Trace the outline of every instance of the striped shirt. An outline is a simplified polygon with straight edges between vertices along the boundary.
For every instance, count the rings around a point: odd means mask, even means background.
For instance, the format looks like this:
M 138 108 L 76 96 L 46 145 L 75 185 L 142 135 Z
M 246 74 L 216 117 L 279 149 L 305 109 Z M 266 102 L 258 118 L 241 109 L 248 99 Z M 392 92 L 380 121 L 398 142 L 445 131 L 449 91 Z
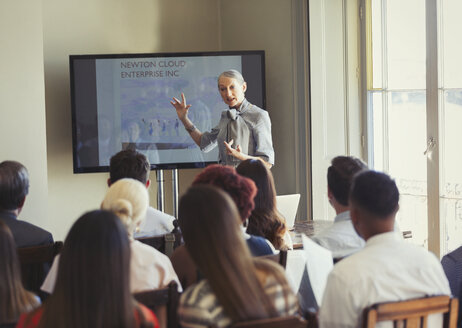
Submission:
M 232 324 L 231 319 L 225 313 L 223 308 L 219 303 L 210 286 L 207 280 L 202 280 L 186 290 L 181 297 L 180 304 L 178 312 L 180 319 L 181 326 L 185 328 L 213 327 L 226 327 Z M 283 291 L 283 287 L 277 282 L 273 276 L 269 276 L 266 280 L 264 287 L 266 292 L 274 302 L 274 306 L 281 316 L 297 314 L 298 310 L 298 304 L 296 296 L 288 289 L 287 304 Z

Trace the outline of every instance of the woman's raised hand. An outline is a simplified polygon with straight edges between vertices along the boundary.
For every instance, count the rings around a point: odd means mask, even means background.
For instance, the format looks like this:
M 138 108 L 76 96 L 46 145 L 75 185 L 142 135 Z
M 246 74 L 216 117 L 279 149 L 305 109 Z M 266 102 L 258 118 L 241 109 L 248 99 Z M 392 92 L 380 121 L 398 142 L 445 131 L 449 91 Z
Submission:
M 183 121 L 187 116 L 188 111 L 191 106 L 191 104 L 186 105 L 186 100 L 184 95 L 185 94 L 181 93 L 181 101 L 174 97 L 173 96 L 173 101 L 171 101 L 171 103 L 175 108 L 179 119 Z

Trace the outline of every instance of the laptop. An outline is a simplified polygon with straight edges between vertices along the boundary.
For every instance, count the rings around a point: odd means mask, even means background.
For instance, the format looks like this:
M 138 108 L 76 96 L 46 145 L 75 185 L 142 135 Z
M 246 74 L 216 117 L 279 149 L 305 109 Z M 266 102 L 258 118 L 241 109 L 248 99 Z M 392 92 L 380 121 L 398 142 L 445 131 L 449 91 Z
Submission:
M 297 214 L 298 206 L 300 199 L 300 194 L 291 194 L 285 195 L 276 196 L 276 202 L 277 210 L 283 215 L 286 220 L 286 225 L 289 230 L 293 229 L 294 224 L 296 215 Z

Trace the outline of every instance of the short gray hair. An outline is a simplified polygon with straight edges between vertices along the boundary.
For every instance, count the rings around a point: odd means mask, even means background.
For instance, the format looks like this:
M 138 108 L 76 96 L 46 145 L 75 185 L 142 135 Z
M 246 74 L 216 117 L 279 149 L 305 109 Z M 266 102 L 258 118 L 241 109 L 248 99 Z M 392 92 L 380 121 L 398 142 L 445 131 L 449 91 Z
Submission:
M 220 78 L 223 77 L 232 78 L 238 81 L 240 85 L 242 85 L 246 82 L 245 81 L 242 75 L 239 71 L 232 69 L 230 70 L 228 70 L 221 73 L 218 78 L 217 83 L 219 83 Z

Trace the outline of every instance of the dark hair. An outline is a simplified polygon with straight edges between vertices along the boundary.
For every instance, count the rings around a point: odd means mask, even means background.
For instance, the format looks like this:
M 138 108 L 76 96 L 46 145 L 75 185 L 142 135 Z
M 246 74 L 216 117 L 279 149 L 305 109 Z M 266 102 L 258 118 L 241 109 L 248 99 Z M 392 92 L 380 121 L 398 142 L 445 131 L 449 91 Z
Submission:
M 130 246 L 126 231 L 118 217 L 113 213 L 102 210 L 95 210 L 85 214 L 76 221 L 67 235 L 62 252 L 60 256 L 58 274 L 54 291 L 45 304 L 39 327 L 132 327 L 134 323 L 134 302 L 129 289 Z
M 209 185 L 197 185 L 192 187 L 182 196 L 179 206 L 179 223 L 183 233 L 186 248 L 200 271 L 204 275 L 225 312 L 234 321 L 242 321 L 270 317 L 278 315 L 271 299 L 266 293 L 256 273 L 257 269 L 272 275 L 282 285 L 287 307 L 287 292 L 289 288 L 285 279 L 283 270 L 273 263 L 252 257 L 240 230 L 239 214 L 234 203 L 228 194 L 217 188 Z
M 236 169 L 239 174 L 253 180 L 256 185 L 258 191 L 254 201 L 255 207 L 250 216 L 247 231 L 251 235 L 261 236 L 269 240 L 273 244 L 276 249 L 280 249 L 285 246 L 283 237 L 287 229 L 286 228 L 285 220 L 277 210 L 276 205 L 276 192 L 273 177 L 271 173 L 264 163 L 260 160 L 249 159 L 240 163 Z
M 208 184 L 213 185 L 223 190 L 229 194 L 234 201 L 238 209 L 242 221 L 249 217 L 254 207 L 254 198 L 257 192 L 257 189 L 254 182 L 250 179 L 239 175 L 233 167 L 216 164 L 206 167 L 201 173 L 197 175 L 192 184 L 192 185 L 203 184 Z
M 358 174 L 354 179 L 350 195 L 350 201 L 355 205 L 367 211 L 371 214 L 379 218 L 386 218 L 398 210 L 399 196 L 399 192 L 394 180 L 391 179 L 387 174 L 374 171 L 366 171 Z
M 149 176 L 150 164 L 146 156 L 134 150 L 129 149 L 127 150 L 123 150 L 112 156 L 110 160 L 110 165 L 109 169 L 110 173 L 110 180 L 112 184 L 119 180 L 125 178 L 131 178 L 139 181 L 145 185 L 147 181 Z
M 332 159 L 331 166 L 328 168 L 327 175 L 328 186 L 336 200 L 343 206 L 348 206 L 348 201 L 349 193 L 351 185 L 354 175 L 361 171 L 366 170 L 367 166 L 359 159 L 354 157 L 348 156 L 338 156 Z
M 17 252 L 17 248 L 10 230 L 4 222 L 0 219 L 0 306 L 0 324 L 4 323 L 17 321 L 20 315 L 31 310 L 39 304 L 33 294 L 24 289 L 21 280 L 21 274 Z
M 29 177 L 27 169 L 20 163 L 15 161 L 4 161 L 0 163 L 0 209 L 7 210 L 14 210 L 20 207 L 29 191 Z

